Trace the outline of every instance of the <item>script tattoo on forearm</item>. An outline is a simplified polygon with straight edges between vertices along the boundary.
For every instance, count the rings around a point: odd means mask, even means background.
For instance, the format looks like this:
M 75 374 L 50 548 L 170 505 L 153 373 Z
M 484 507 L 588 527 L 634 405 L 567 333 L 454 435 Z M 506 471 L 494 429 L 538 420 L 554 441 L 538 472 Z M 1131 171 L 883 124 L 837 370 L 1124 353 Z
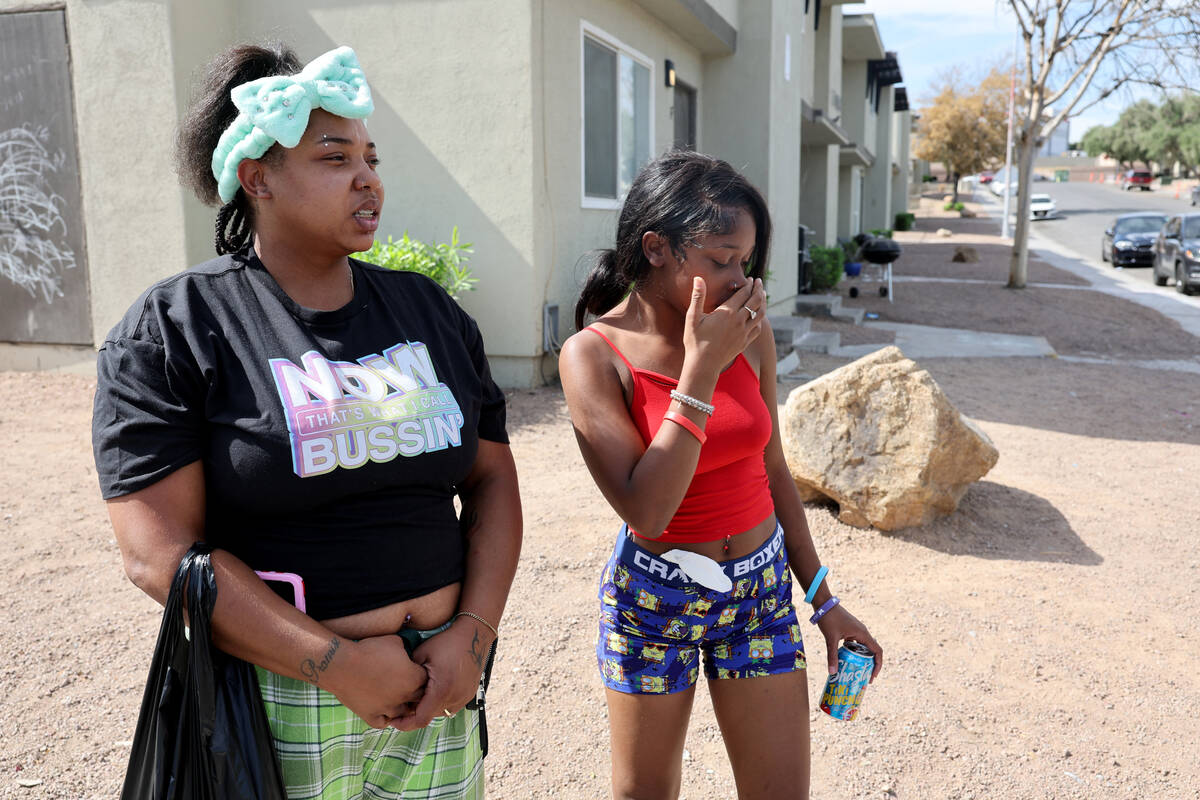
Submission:
M 484 654 L 477 648 L 480 642 L 480 638 L 477 628 L 474 633 L 469 653 L 479 668 L 483 669 L 484 663 Z
M 340 646 L 340 640 L 335 636 L 330 640 L 328 648 L 319 662 L 309 659 L 304 660 L 299 667 L 301 672 L 313 685 L 319 685 L 320 675 L 327 670 Z

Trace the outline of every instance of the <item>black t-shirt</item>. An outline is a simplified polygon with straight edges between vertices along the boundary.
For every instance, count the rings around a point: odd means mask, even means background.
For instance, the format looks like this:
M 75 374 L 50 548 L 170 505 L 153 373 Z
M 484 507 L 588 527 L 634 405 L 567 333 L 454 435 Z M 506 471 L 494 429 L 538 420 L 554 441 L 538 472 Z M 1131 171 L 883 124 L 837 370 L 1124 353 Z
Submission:
M 141 490 L 186 464 L 202 460 L 206 485 L 206 539 L 260 570 L 297 573 L 304 579 L 308 614 L 320 619 L 352 614 L 421 595 L 461 579 L 465 547 L 452 500 L 475 460 L 479 438 L 506 443 L 504 395 L 493 382 L 477 325 L 436 283 L 422 276 L 350 261 L 355 285 L 352 302 L 332 312 L 301 308 L 284 293 L 251 250 L 214 259 L 154 285 L 133 305 L 99 350 L 92 446 L 105 499 Z

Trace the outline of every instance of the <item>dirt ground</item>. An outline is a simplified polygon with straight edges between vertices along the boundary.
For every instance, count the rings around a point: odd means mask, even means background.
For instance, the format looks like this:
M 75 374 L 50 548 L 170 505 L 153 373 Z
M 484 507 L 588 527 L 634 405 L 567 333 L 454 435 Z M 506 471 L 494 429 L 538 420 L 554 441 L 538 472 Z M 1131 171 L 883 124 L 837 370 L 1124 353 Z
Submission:
M 926 527 L 885 534 L 846 527 L 821 505 L 809 509 L 810 526 L 836 592 L 888 649 L 884 672 L 867 693 L 861 718 L 849 724 L 811 713 L 814 799 L 1197 798 L 1200 778 L 1195 756 L 1200 604 L 1200 515 L 1195 478 L 1200 469 L 1200 375 L 1050 359 L 1008 359 L 934 359 L 922 363 L 964 413 L 978 420 L 1002 454 L 996 468 L 968 491 L 957 512 Z M 4 658 L 0 662 L 0 715 L 9 731 L 0 757 L 0 798 L 113 798 L 121 784 L 160 610 L 125 580 L 97 487 L 88 438 L 92 381 L 69 375 L 0 373 L 0 606 Z M 558 388 L 510 393 L 510 431 L 522 482 L 527 535 L 489 696 L 489 796 L 496 798 L 599 798 L 608 796 L 608 745 L 603 694 L 594 665 L 596 582 L 619 524 L 583 468 Z M 1125 358 L 1195 358 L 1197 342 L 1154 312 L 1087 290 L 1031 289 L 1024 293 L 905 282 L 903 303 L 866 305 L 889 319 L 1045 336 L 1062 351 Z M 700 691 L 689 731 L 682 797 L 733 798 L 732 778 L 706 692 Z M 949 241 L 928 243 L 927 263 L 947 271 Z M 806 355 L 801 370 L 815 376 L 845 361 Z M 811 664 L 824 664 L 824 641 L 805 623 Z M 810 695 L 820 690 L 821 668 L 809 676 Z M 905 252 L 916 275 L 916 246 Z

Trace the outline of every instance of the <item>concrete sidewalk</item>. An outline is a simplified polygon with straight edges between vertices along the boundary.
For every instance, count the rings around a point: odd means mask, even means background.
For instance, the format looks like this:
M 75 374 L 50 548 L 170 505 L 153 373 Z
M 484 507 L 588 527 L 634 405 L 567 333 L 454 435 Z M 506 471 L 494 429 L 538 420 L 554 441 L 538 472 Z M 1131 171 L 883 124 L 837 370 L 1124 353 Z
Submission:
M 919 259 L 929 257 L 929 246 L 950 249 L 964 242 L 988 251 L 982 264 L 964 266 L 948 276 L 935 255 L 932 261 L 918 261 L 914 271 L 922 274 L 899 274 L 895 279 L 894 306 L 877 305 L 875 299 L 863 297 L 857 301 L 868 309 L 874 307 L 883 319 L 863 321 L 863 329 L 891 332 L 895 345 L 911 358 L 964 358 L 1055 357 L 1078 363 L 1123 365 L 1200 374 L 1200 340 L 1191 345 L 1192 336 L 1200 338 L 1200 305 L 1170 291 L 1148 286 L 1118 271 L 1102 271 L 1090 265 L 1085 258 L 1032 232 L 1031 259 L 1045 263 L 1032 271 L 1054 279 L 1029 282 L 1029 293 L 1017 292 L 1011 302 L 999 298 L 996 289 L 1006 284 L 1007 272 L 997 259 L 998 251 L 1012 243 L 999 237 L 1001 206 L 985 197 L 979 209 L 990 216 L 975 218 L 965 225 L 966 232 L 944 239 L 927 236 L 916 246 Z M 1136 304 L 1179 323 L 1172 346 L 1155 350 L 1153 341 L 1134 347 L 1102 346 L 1098 343 L 1113 336 L 1112 326 L 1134 316 L 1150 323 L 1152 316 L 1098 303 L 1098 294 Z M 888 345 L 875 343 L 840 346 L 827 353 L 836 358 L 859 358 Z M 1055 333 L 1046 316 L 1059 317 L 1080 330 L 1073 340 Z M 791 356 L 780 361 L 778 372 L 782 377 L 799 368 L 804 356 Z M 925 227 L 940 226 L 941 219 L 925 217 Z M 944 227 L 962 229 L 956 218 L 948 218 Z M 1047 336 L 1056 337 L 1066 351 L 1058 351 Z M 1040 307 L 1041 317 L 1029 317 L 1030 306 Z M 1078 284 L 1068 283 L 1065 273 L 1080 279 Z M 971 323 L 977 320 L 988 330 L 973 329 Z M 915 305 L 905 306 L 906 293 Z M 982 233 L 980 227 L 994 231 L 990 236 Z M 938 319 L 939 325 L 919 324 Z

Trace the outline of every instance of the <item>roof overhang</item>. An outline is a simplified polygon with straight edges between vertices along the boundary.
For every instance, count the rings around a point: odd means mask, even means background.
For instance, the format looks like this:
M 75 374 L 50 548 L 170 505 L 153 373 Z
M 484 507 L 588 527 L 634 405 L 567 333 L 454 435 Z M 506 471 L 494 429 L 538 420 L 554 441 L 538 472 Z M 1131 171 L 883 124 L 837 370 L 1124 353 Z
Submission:
M 850 137 L 843 128 L 825 115 L 822 109 L 814 108 L 802 100 L 801 105 L 801 147 L 835 145 L 842 146 L 850 144 Z
M 851 14 L 843 16 L 843 59 L 849 61 L 883 59 L 886 55 L 873 14 Z
M 641 7 L 660 20 L 673 32 L 700 50 L 703 54 L 711 56 L 730 55 L 736 51 L 737 30 L 705 0 L 635 0 Z
M 852 166 L 871 167 L 875 161 L 874 155 L 862 145 L 852 143 L 841 147 L 839 153 L 839 166 Z
M 805 6 L 804 10 L 807 15 L 811 5 L 815 4 L 814 17 L 814 30 L 819 30 L 820 26 L 822 7 L 829 7 L 851 3 L 861 2 L 861 0 L 805 0 Z

